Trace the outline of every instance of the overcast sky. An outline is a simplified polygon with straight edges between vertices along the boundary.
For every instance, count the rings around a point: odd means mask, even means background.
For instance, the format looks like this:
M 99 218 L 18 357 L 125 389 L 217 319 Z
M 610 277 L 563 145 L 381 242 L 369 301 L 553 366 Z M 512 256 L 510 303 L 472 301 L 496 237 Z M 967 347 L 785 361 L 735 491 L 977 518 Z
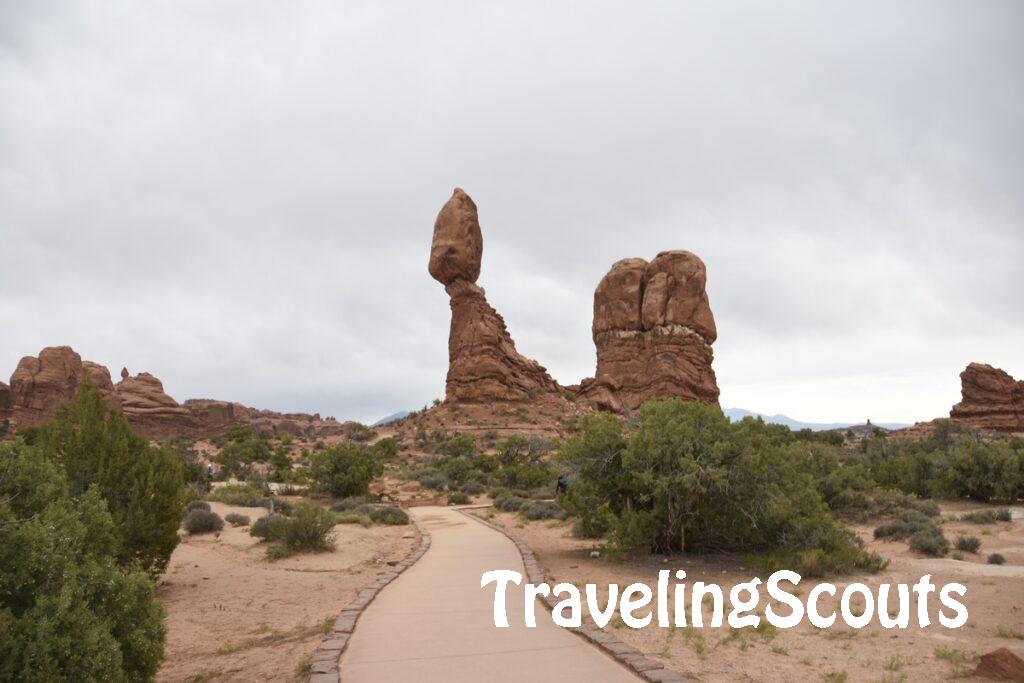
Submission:
M 485 241 L 481 283 L 524 354 L 537 359 L 563 384 L 594 374 L 595 354 L 590 334 L 593 288 L 615 260 L 681 247 L 699 254 L 708 266 L 708 292 L 719 330 L 714 359 L 723 404 L 814 421 L 911 421 L 944 415 L 959 398 L 959 373 L 969 361 L 988 362 L 1024 378 L 1024 4 L 1017 2 L 545 2 L 197 2 L 0 2 L 0 377 L 46 345 L 71 344 L 85 359 L 157 375 L 174 398 L 206 397 L 368 421 L 442 397 L 447 364 L 448 296 L 426 272 L 433 220 L 456 184 L 477 202 Z

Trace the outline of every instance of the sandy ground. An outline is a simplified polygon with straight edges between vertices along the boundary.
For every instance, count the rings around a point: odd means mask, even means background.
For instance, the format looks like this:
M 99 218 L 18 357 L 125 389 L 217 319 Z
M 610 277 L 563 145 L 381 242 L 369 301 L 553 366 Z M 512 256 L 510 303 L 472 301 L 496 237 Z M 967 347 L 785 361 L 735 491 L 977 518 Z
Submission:
M 220 535 L 183 536 L 157 591 L 168 612 L 168 636 L 164 663 L 156 678 L 160 681 L 224 681 L 291 680 L 303 659 L 311 655 L 319 641 L 324 620 L 333 618 L 358 590 L 410 551 L 416 539 L 412 526 L 364 528 L 358 525 L 335 526 L 335 552 L 304 554 L 275 561 L 265 559 L 265 547 L 248 535 L 248 528 L 225 527 Z M 239 512 L 254 520 L 267 513 L 264 508 L 244 508 L 211 503 L 211 508 L 223 517 L 228 512 Z
M 876 542 L 870 539 L 874 524 L 853 527 L 872 548 L 892 560 L 890 566 L 879 574 L 828 579 L 840 589 L 832 602 L 837 608 L 844 585 L 859 581 L 875 589 L 882 583 L 915 583 L 927 573 L 937 585 L 956 581 L 967 586 L 968 623 L 961 629 L 951 630 L 938 625 L 935 595 L 930 599 L 932 626 L 922 630 L 916 623 L 916 604 L 911 593 L 911 626 L 904 631 L 883 629 L 876 620 L 858 631 L 840 621 L 830 629 L 820 630 L 805 622 L 792 629 L 761 633 L 748 629 L 713 628 L 665 629 L 653 625 L 636 631 L 615 620 L 607 627 L 621 640 L 664 662 L 665 666 L 703 681 L 931 681 L 970 675 L 974 657 L 1004 646 L 1024 658 L 1024 635 L 1006 636 L 1006 628 L 1024 633 L 1024 507 L 1017 506 L 1011 523 L 979 525 L 948 521 L 942 526 L 951 543 L 960 532 L 979 537 L 983 543 L 978 555 L 965 554 L 964 560 L 926 558 L 910 552 L 903 542 Z M 697 580 L 719 584 L 728 596 L 728 588 L 759 574 L 739 557 L 646 557 L 625 562 L 589 558 L 590 551 L 598 547 L 596 542 L 573 539 L 569 523 L 546 521 L 525 523 L 514 514 L 498 513 L 490 520 L 512 529 L 532 547 L 549 576 L 581 586 L 586 583 L 625 585 L 639 580 L 655 587 L 659 569 L 686 569 L 688 585 Z M 943 505 L 944 515 L 980 508 L 978 505 Z M 1003 553 L 1006 565 L 986 565 L 985 558 L 992 552 Z M 798 590 L 805 598 L 816 579 L 804 580 Z M 936 655 L 947 651 L 954 661 Z M 768 598 L 762 589 L 762 610 Z M 777 612 L 789 613 L 783 605 Z M 711 614 L 705 609 L 705 624 Z

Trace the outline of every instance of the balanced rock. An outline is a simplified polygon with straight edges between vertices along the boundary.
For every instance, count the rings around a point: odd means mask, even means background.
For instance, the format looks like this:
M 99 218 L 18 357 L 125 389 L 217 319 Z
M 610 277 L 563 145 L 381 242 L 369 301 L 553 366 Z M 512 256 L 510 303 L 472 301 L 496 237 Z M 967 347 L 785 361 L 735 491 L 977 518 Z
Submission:
M 1006 372 L 986 364 L 972 363 L 960 374 L 962 400 L 951 408 L 950 417 L 953 421 L 973 427 L 1004 432 L 1024 432 L 1024 381 L 1016 381 Z
M 647 400 L 674 397 L 717 405 L 719 393 L 712 365 L 713 355 L 711 345 L 718 335 L 706 292 L 706 266 L 697 256 L 687 251 L 662 251 L 651 263 L 637 257 L 617 261 L 595 289 L 592 332 L 597 351 L 596 377 L 581 382 L 580 394 L 601 407 L 616 411 L 633 410 Z
M 478 220 L 477 207 L 471 198 L 460 188 L 455 188 L 452 196 L 441 209 L 435 222 L 428 269 L 431 276 L 446 286 L 460 280 L 475 283 L 479 275 L 482 256 L 482 235 Z
M 449 367 L 446 383 L 446 398 L 451 401 L 471 403 L 518 400 L 534 392 L 557 392 L 560 388 L 540 364 L 519 354 L 502 318 L 487 302 L 484 290 L 474 283 L 479 275 L 482 250 L 482 237 L 475 204 L 465 192 L 457 187 L 451 198 L 442 208 L 435 223 L 429 268 L 430 274 L 444 285 L 449 296 L 452 314 L 449 341 Z

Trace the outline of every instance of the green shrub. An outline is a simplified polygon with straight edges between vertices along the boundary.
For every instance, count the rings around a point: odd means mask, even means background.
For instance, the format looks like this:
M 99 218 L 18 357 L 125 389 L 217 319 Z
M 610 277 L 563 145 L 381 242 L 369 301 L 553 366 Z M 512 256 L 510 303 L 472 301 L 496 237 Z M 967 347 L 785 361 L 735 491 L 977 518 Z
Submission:
M 956 539 L 954 545 L 957 550 L 972 553 L 977 553 L 981 545 L 981 540 L 974 536 L 968 536 L 960 535 Z
M 938 527 L 931 518 L 916 510 L 905 510 L 898 515 L 894 521 L 878 526 L 874 531 L 874 538 L 906 539 L 921 531 L 938 531 Z
M 916 532 L 910 537 L 909 546 L 911 550 L 932 556 L 943 556 L 949 552 L 949 542 L 938 528 L 935 527 L 930 529 L 923 529 Z
M 229 505 L 241 507 L 258 507 L 267 505 L 267 495 L 263 487 L 250 483 L 244 484 L 227 484 L 213 489 L 208 496 L 209 499 Z
M 394 525 L 404 525 L 409 524 L 409 516 L 405 511 L 397 507 L 391 506 L 377 507 L 370 511 L 369 517 L 375 524 Z
M 474 496 L 483 494 L 486 490 L 486 488 L 484 484 L 478 481 L 469 481 L 463 485 L 460 489 L 461 492 L 469 496 Z
M 266 541 L 279 541 L 283 536 L 283 530 L 288 518 L 280 514 L 269 514 L 259 518 L 251 525 L 249 533 L 253 537 Z
M 335 524 L 359 524 L 365 527 L 369 527 L 372 523 L 368 516 L 352 513 L 340 513 L 335 516 Z
M 211 510 L 209 503 L 203 500 L 193 500 L 186 505 L 185 511 L 190 512 L 197 509 L 209 511 Z
M 447 499 L 447 505 L 463 505 L 468 504 L 472 501 L 466 493 L 460 492 L 449 492 Z
M 371 501 L 368 496 L 354 496 L 341 499 L 336 501 L 332 504 L 331 509 L 334 512 L 347 512 L 363 505 L 367 504 Z
M 553 519 L 560 517 L 563 513 L 562 509 L 557 503 L 550 501 L 533 501 L 521 508 L 521 513 L 525 518 L 530 520 Z
M 1011 514 L 1009 508 L 1001 508 L 996 510 L 989 509 L 970 512 L 961 515 L 958 520 L 976 524 L 992 524 L 1001 521 L 1011 521 Z
M 313 453 L 310 459 L 309 476 L 324 491 L 337 498 L 356 496 L 366 496 L 369 492 L 369 486 L 373 479 L 384 471 L 382 465 L 369 448 L 359 445 L 341 445 Z
M 1003 555 L 998 553 L 991 553 L 987 558 L 987 563 L 995 565 L 1001 565 L 1005 563 L 1005 559 Z
M 504 493 L 494 500 L 493 505 L 496 509 L 505 512 L 518 512 L 522 507 L 526 500 L 511 493 Z
M 442 491 L 446 489 L 448 485 L 448 478 L 444 473 L 429 471 L 424 472 L 417 476 L 417 479 L 423 488 L 431 489 L 438 491 Z
M 233 512 L 225 515 L 224 519 L 233 526 L 237 527 L 244 526 L 249 526 L 250 522 L 250 518 L 248 516 Z
M 821 494 L 822 483 L 838 466 L 833 447 L 823 443 L 798 441 L 787 428 L 750 419 L 731 424 L 717 407 L 671 399 L 645 403 L 626 434 L 616 416 L 597 414 L 580 417 L 577 434 L 563 443 L 557 457 L 559 468 L 569 474 L 569 490 L 559 501 L 567 511 L 594 526 L 606 521 L 609 540 L 621 551 L 640 549 L 662 553 L 719 550 L 755 552 L 772 551 L 777 559 L 818 548 L 824 556 L 836 558 L 836 567 L 876 567 L 880 561 L 858 543 L 855 535 L 835 521 Z
M 301 503 L 296 506 L 292 515 L 288 517 L 283 525 L 280 540 L 290 552 L 331 550 L 334 546 L 330 534 L 334 524 L 334 516 L 328 511 L 309 503 Z
M 220 516 L 210 510 L 198 509 L 194 509 L 186 514 L 184 522 L 184 527 L 189 534 L 193 534 L 210 533 L 220 531 L 223 527 L 223 521 Z
M 97 390 L 84 379 L 74 400 L 57 408 L 52 422 L 40 428 L 36 447 L 49 459 L 63 466 L 71 498 L 78 498 L 91 487 L 95 487 L 107 505 L 120 539 L 117 561 L 124 566 L 137 563 L 155 577 L 163 572 L 177 543 L 184 505 L 184 457 L 179 453 L 151 446 L 148 439 L 135 434 L 124 417 L 117 410 L 109 409 Z
M 72 498 L 63 464 L 49 452 L 17 442 L 0 442 L 0 606 L 0 681 L 144 681 L 153 679 L 163 657 L 165 633 L 164 611 L 154 594 L 153 581 L 145 570 L 121 566 L 123 532 L 118 529 L 98 484 Z M 181 505 L 170 510 L 180 523 Z

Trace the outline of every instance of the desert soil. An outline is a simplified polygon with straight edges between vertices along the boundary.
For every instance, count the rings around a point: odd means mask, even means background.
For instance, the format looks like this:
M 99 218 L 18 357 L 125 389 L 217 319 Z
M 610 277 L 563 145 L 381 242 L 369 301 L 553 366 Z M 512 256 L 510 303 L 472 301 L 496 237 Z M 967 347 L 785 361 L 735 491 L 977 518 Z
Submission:
M 412 526 L 362 528 L 359 524 L 335 526 L 336 549 L 331 552 L 304 554 L 274 561 L 265 558 L 265 545 L 248 535 L 248 527 L 236 528 L 226 524 L 220 535 L 183 536 L 157 589 L 169 616 L 165 662 L 157 676 L 157 681 L 292 681 L 301 663 L 312 654 L 320 640 L 324 620 L 332 619 L 356 593 L 411 550 L 417 536 Z M 211 503 L 211 508 L 223 517 L 231 511 L 246 515 L 253 521 L 267 513 L 264 508 L 248 508 Z
M 968 622 L 962 629 L 950 630 L 938 625 L 935 595 L 930 601 L 932 625 L 924 630 L 917 626 L 913 598 L 911 624 L 905 631 L 883 629 L 875 619 L 866 627 L 855 631 L 840 620 L 831 629 L 819 630 L 805 622 L 794 628 L 770 633 L 722 628 L 661 629 L 654 625 L 636 631 L 615 620 L 607 627 L 619 639 L 662 661 L 666 667 L 706 682 L 843 680 L 856 681 L 931 681 L 970 675 L 974 657 L 1004 646 L 1024 658 L 1024 636 L 1006 634 L 1024 632 L 1024 507 L 1015 507 L 1013 522 L 981 525 L 947 521 L 942 526 L 951 543 L 959 533 L 977 536 L 983 542 L 978 555 L 965 554 L 964 560 L 929 558 L 910 552 L 904 542 L 884 542 L 872 540 L 873 524 L 852 527 L 873 549 L 892 561 L 883 573 L 826 579 L 839 588 L 834 603 L 837 608 L 843 587 L 857 581 L 874 589 L 881 583 L 915 583 L 927 573 L 935 585 L 958 581 L 967 587 Z M 745 564 L 744 557 L 646 557 L 624 561 L 590 557 L 598 542 L 572 538 L 570 522 L 551 521 L 525 523 L 516 514 L 483 512 L 494 522 L 511 529 L 531 547 L 550 578 L 583 586 L 587 583 L 624 585 L 639 581 L 655 586 L 659 569 L 686 569 L 688 586 L 697 580 L 719 584 L 724 591 L 761 573 Z M 981 507 L 976 505 L 942 504 L 943 516 Z M 985 564 L 987 554 L 999 552 L 1007 559 L 1003 566 Z M 799 591 L 805 596 L 817 579 L 802 581 Z M 762 610 L 768 599 L 762 588 Z M 705 625 L 711 615 L 705 609 Z M 785 605 L 776 611 L 787 614 Z

